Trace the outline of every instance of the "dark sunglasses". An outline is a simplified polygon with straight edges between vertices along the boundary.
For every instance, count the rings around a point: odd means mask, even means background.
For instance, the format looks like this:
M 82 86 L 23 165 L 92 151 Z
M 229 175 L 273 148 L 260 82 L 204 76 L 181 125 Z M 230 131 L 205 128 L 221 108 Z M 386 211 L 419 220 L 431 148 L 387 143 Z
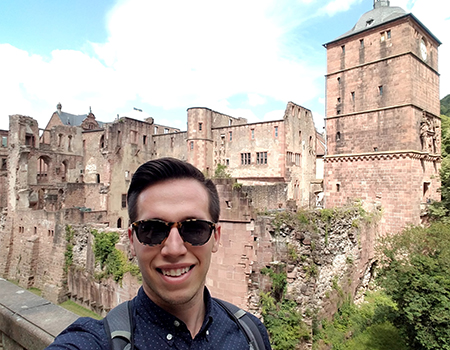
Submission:
M 147 220 L 142 220 L 132 223 L 132 226 L 140 243 L 151 246 L 159 245 L 168 237 L 170 232 L 173 227 L 177 228 L 183 241 L 189 243 L 194 246 L 201 246 L 208 242 L 212 233 L 215 229 L 215 223 L 206 220 L 196 219 L 190 219 L 179 222 L 167 222 L 156 219 L 149 219 Z

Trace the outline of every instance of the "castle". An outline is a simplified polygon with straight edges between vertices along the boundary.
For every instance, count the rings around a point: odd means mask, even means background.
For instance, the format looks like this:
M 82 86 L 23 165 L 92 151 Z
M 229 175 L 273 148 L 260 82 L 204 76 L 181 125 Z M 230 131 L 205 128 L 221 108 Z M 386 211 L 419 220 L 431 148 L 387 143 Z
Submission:
M 220 257 L 223 268 L 217 276 L 228 276 L 223 269 L 241 264 L 243 269 L 236 278 L 242 298 L 237 304 L 244 305 L 248 278 L 258 238 L 253 236 L 254 208 L 270 209 L 324 206 L 330 208 L 359 200 L 369 209 L 382 208 L 383 232 L 396 232 L 408 224 L 419 224 L 427 202 L 439 199 L 440 137 L 438 54 L 439 40 L 414 16 L 397 7 L 391 7 L 387 0 L 374 0 L 374 8 L 362 16 L 353 29 L 325 45 L 327 50 L 326 151 L 323 172 L 320 163 L 325 150 L 321 135 L 315 130 L 311 111 L 292 102 L 288 103 L 284 114 L 279 120 L 252 123 L 205 108 L 188 108 L 187 113 L 187 131 L 154 123 L 153 117 L 141 120 L 124 116 L 110 123 L 98 122 L 93 114 L 75 115 L 63 111 L 60 103 L 45 128 L 41 129 L 32 117 L 11 115 L 9 131 L 1 131 L 0 156 L 2 160 L 0 171 L 0 276 L 18 280 L 21 286 L 43 288 L 45 296 L 58 295 L 64 262 L 65 242 L 64 228 L 68 224 L 97 224 L 118 229 L 128 228 L 126 193 L 131 177 L 138 166 L 148 160 L 168 156 L 188 161 L 212 177 L 223 165 L 227 174 L 247 189 L 248 197 L 237 200 L 225 186 L 219 185 L 222 214 L 223 236 L 231 238 L 224 244 L 241 243 Z M 240 248 L 235 260 L 227 265 L 223 262 Z

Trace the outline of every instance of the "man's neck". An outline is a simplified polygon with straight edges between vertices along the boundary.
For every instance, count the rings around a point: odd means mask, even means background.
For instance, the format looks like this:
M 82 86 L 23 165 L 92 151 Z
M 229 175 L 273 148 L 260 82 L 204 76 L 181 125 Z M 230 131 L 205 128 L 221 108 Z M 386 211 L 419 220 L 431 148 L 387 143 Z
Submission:
M 203 297 L 203 293 L 199 293 L 191 300 L 188 303 L 180 305 L 171 305 L 167 307 L 163 307 L 166 311 L 170 313 L 185 323 L 191 334 L 192 338 L 194 338 L 201 328 L 205 317 L 206 310 L 205 303 Z

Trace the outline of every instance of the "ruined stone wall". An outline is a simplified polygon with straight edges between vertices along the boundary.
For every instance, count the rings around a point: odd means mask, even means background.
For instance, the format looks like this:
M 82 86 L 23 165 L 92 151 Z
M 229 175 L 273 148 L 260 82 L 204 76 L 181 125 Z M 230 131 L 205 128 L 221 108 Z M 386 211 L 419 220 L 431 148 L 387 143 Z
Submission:
M 287 195 L 287 187 L 288 185 L 284 183 L 270 185 L 248 186 L 243 186 L 242 189 L 243 192 L 248 194 L 248 197 L 251 198 L 251 203 L 257 210 L 262 211 L 269 209 L 285 208 L 288 200 Z
M 252 180 L 258 178 L 262 181 L 284 181 L 285 171 L 285 166 L 283 158 L 285 153 L 285 140 L 284 125 L 283 121 L 275 121 L 261 123 L 249 124 L 238 126 L 214 129 L 213 132 L 213 138 L 217 141 L 219 148 L 217 158 L 214 159 L 219 163 L 227 165 L 227 170 L 231 176 L 243 180 Z M 257 164 L 257 153 L 267 152 L 267 163 Z M 250 164 L 242 164 L 242 158 L 241 154 L 250 154 Z M 275 136 L 275 127 L 279 130 L 278 136 Z
M 153 136 L 153 141 L 155 144 L 154 149 L 154 153 L 152 154 L 152 158 L 171 157 L 183 160 L 187 159 L 187 132 L 178 132 L 176 133 L 165 134 Z
M 287 288 L 286 297 L 296 302 L 303 313 L 315 313 L 320 317 L 330 317 L 336 312 L 338 303 L 346 296 L 354 297 L 357 293 L 366 289 L 372 277 L 372 265 L 374 261 L 374 250 L 378 229 L 377 220 L 375 216 L 369 221 L 365 221 L 358 208 L 341 208 L 334 211 L 328 220 L 318 211 L 313 214 L 313 219 L 306 224 L 299 224 L 299 218 L 295 219 L 295 214 L 286 214 L 284 220 L 277 219 L 277 215 L 262 216 L 258 217 L 255 223 L 255 234 L 258 238 L 258 245 L 256 253 L 257 259 L 253 265 L 253 273 L 251 277 L 250 300 L 255 301 L 249 305 L 250 309 L 256 308 L 260 292 L 269 292 L 271 288 L 271 282 L 268 276 L 260 274 L 261 268 L 270 267 L 275 271 L 279 270 L 287 272 Z M 307 315 L 304 321 L 311 322 Z
M 0 130 L 0 212 L 7 207 L 7 199 L 8 177 L 8 131 Z

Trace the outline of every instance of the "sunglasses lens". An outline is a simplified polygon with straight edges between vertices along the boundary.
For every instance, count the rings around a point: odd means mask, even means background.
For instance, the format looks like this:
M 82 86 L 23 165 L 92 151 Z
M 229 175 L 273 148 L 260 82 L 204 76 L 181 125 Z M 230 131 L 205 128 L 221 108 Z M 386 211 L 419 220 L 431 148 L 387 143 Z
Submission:
M 170 231 L 170 227 L 167 226 L 164 222 L 152 221 L 145 221 L 140 223 L 136 230 L 136 234 L 138 239 L 141 243 L 146 244 L 152 246 L 156 245 L 161 244 L 168 235 Z
M 212 226 L 208 222 L 204 221 L 192 220 L 194 221 L 186 221 L 182 223 L 180 234 L 184 240 L 192 245 L 197 246 L 205 244 L 209 240 L 212 233 Z

